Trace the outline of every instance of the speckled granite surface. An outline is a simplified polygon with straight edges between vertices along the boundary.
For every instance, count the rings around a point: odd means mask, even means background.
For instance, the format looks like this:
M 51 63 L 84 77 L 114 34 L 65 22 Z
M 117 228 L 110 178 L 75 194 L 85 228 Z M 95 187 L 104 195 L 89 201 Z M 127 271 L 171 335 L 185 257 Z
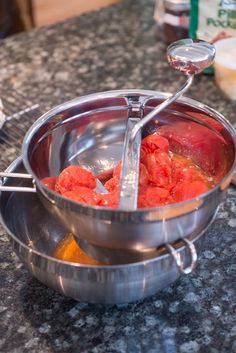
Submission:
M 112 306 L 106 307 L 79 303 L 58 294 L 38 282 L 32 277 L 16 258 L 8 241 L 5 231 L 0 227 L 0 246 L 1 250 L 0 265 L 0 352 L 28 353 L 41 352 L 86 352 L 103 353 L 107 352 L 152 353 L 157 352 L 180 353 L 213 353 L 236 352 L 236 188 L 230 187 L 226 202 L 222 205 L 217 218 L 207 233 L 205 244 L 199 259 L 197 268 L 193 274 L 180 278 L 176 283 L 152 297 L 140 302 L 121 307 Z M 153 2 L 145 0 L 128 0 L 117 5 L 58 24 L 49 28 L 41 29 L 12 37 L 1 43 L 0 58 L 0 85 L 6 88 L 14 88 L 22 92 L 30 100 L 46 106 L 51 106 L 79 95 L 105 90 L 127 88 L 140 88 L 173 91 L 184 81 L 179 74 L 168 69 L 165 59 L 165 47 L 156 36 L 153 20 Z M 236 105 L 224 98 L 215 86 L 213 77 L 201 75 L 197 79 L 187 95 L 214 107 L 226 116 L 231 122 L 236 123 Z

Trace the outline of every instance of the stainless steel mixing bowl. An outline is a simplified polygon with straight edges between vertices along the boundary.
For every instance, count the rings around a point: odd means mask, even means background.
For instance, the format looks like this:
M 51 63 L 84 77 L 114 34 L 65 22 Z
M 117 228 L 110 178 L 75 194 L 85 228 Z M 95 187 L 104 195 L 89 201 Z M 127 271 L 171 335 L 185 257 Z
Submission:
M 73 164 L 80 164 L 91 167 L 93 172 L 98 173 L 113 167 L 121 157 L 125 130 L 128 117 L 143 117 L 162 101 L 167 98 L 168 94 L 158 92 L 133 90 L 99 93 L 75 99 L 59 106 L 46 113 L 30 128 L 24 140 L 22 152 L 24 165 L 27 171 L 33 178 L 41 200 L 49 212 L 80 240 L 87 242 L 96 249 L 104 248 L 108 252 L 113 249 L 120 250 L 138 251 L 156 248 L 163 244 L 170 243 L 185 237 L 198 235 L 205 229 L 214 216 L 219 205 L 231 180 L 235 164 L 235 133 L 230 123 L 220 114 L 214 110 L 192 99 L 183 98 L 174 103 L 152 120 L 143 130 L 143 137 L 161 128 L 163 132 L 167 134 L 173 151 L 190 157 L 207 172 L 215 176 L 218 182 L 214 188 L 194 199 L 162 207 L 129 211 L 92 206 L 74 202 L 48 189 L 39 181 L 44 177 L 57 175 L 67 166 Z M 175 127 L 180 125 L 185 126 L 181 133 L 183 138 L 181 143 L 177 142 Z M 187 133 L 191 126 L 191 138 Z
M 41 282 L 65 295 L 84 302 L 117 304 L 131 302 L 142 299 L 155 293 L 176 280 L 180 275 L 180 271 L 173 256 L 169 253 L 165 247 L 156 250 L 155 258 L 148 260 L 130 264 L 111 266 L 92 266 L 76 264 L 58 260 L 52 257 L 55 248 L 67 233 L 65 227 L 51 216 L 42 205 L 36 193 L 2 192 L 0 196 L 0 218 L 9 235 L 14 250 L 29 271 Z M 184 267 L 189 266 L 189 273 L 193 268 L 197 259 L 191 256 L 190 247 L 179 241 L 173 245 L 172 251 L 182 259 Z M 10 166 L 8 172 L 25 173 L 23 162 L 19 159 Z M 27 187 L 29 182 L 18 179 L 16 185 L 20 187 Z M 199 235 L 192 240 L 198 248 L 203 238 Z M 12 179 L 4 179 L 4 185 L 12 186 Z

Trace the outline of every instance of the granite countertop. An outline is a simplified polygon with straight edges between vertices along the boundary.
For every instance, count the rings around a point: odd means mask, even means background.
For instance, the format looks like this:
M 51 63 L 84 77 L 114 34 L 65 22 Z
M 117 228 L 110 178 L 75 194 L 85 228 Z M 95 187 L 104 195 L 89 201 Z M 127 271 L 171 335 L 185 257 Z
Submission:
M 152 353 L 156 352 L 183 353 L 207 352 L 212 353 L 236 352 L 236 195 L 236 189 L 232 185 L 229 189 L 226 201 L 220 208 L 217 218 L 207 232 L 196 270 L 192 274 L 182 277 L 166 289 L 143 301 L 123 306 L 105 306 L 80 303 L 65 297 L 44 286 L 31 276 L 14 254 L 4 229 L 0 227 L 0 246 L 1 250 L 0 267 L 1 294 L 0 301 L 0 352 L 24 353 L 45 352 L 84 352 L 103 353 L 107 352 Z M 156 35 L 153 13 L 154 5 L 152 0 L 126 0 L 119 4 L 60 23 L 50 27 L 38 29 L 11 37 L 1 42 L 0 60 L 0 87 L 19 91 L 32 102 L 37 102 L 43 106 L 51 106 L 80 95 L 107 90 L 130 88 L 141 88 L 173 92 L 185 81 L 181 75 L 168 68 L 165 58 L 165 46 Z M 236 123 L 236 104 L 225 99 L 216 86 L 212 76 L 199 75 L 187 95 L 211 106 L 225 115 L 232 123 Z

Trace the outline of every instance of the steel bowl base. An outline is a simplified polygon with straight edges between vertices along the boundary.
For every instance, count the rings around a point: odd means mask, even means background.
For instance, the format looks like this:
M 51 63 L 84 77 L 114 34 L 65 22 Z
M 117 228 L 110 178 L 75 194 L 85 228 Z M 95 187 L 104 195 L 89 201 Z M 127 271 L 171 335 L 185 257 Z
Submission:
M 154 294 L 175 281 L 180 276 L 180 272 L 172 255 L 163 247 L 156 250 L 156 258 L 128 264 L 107 266 L 91 266 L 57 260 L 53 256 L 56 246 L 66 236 L 67 230 L 47 212 L 40 202 L 37 194 L 12 192 L 1 192 L 0 197 L 0 209 L 1 221 L 8 233 L 15 252 L 26 267 L 38 280 L 62 294 L 83 302 L 93 303 L 114 304 L 128 303 L 143 299 Z M 181 240 L 173 245 L 182 260 L 184 266 L 189 266 L 192 259 L 188 248 Z M 8 171 L 15 172 L 25 172 L 21 159 L 17 160 L 9 167 Z M 200 233 L 193 241 L 198 249 L 203 238 Z M 27 181 L 18 180 L 18 185 L 27 186 Z M 6 179 L 3 184 L 12 185 L 10 179 Z

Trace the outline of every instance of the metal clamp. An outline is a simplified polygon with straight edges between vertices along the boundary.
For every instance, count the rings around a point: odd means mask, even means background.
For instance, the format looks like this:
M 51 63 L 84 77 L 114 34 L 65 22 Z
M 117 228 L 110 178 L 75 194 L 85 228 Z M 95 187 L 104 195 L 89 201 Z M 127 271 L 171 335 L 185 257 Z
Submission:
M 184 269 L 184 264 L 181 258 L 181 256 L 179 252 L 172 246 L 170 244 L 166 244 L 166 246 L 168 250 L 172 256 L 175 261 L 178 268 L 180 272 L 184 274 L 188 274 L 192 272 L 196 265 L 197 259 L 197 254 L 196 249 L 193 243 L 187 239 L 186 238 L 182 240 L 186 243 L 186 245 L 187 247 L 190 252 L 191 256 L 191 262 L 189 266 L 185 268 Z
M 0 172 L 0 178 L 14 178 L 31 179 L 32 181 L 33 187 L 29 187 L 13 186 L 3 186 L 1 181 L 0 187 L 0 191 L 20 192 L 36 192 L 36 188 L 34 184 L 34 181 L 31 175 L 22 173 L 16 173 Z

